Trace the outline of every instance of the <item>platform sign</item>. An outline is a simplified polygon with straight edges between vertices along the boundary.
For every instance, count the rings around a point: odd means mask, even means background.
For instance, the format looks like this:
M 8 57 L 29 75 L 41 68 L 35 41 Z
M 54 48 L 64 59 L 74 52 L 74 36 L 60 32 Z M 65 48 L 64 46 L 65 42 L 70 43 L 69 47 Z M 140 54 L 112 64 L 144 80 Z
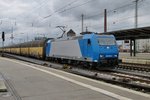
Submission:
M 129 51 L 130 47 L 130 41 L 128 40 L 124 40 L 123 47 L 123 49 L 128 49 Z

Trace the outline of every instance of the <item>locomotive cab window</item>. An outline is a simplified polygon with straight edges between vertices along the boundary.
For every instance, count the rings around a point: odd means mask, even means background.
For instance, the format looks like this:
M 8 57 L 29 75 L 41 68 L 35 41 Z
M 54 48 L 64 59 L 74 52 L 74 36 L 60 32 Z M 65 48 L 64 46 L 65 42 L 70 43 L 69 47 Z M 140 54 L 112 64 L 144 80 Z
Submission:
M 98 41 L 99 45 L 116 45 L 116 43 L 115 38 L 98 38 Z

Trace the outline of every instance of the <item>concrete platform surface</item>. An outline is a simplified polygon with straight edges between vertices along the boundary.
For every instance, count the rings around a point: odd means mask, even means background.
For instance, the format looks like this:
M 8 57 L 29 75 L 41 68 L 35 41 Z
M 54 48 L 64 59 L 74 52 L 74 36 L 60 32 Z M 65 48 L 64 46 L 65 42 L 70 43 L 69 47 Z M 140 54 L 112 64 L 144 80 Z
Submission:
M 145 64 L 150 65 L 150 53 L 136 53 L 138 54 L 134 57 L 135 56 L 131 57 L 129 53 L 119 53 L 119 59 L 122 60 L 123 63 L 127 63 L 140 64 Z
M 117 86 L 102 82 L 90 79 L 80 76 L 72 74 L 62 71 L 50 68 L 47 68 L 42 66 L 29 63 L 21 61 L 4 58 L 0 58 L 0 71 L 2 71 L 8 77 L 10 81 L 17 93 L 21 98 L 23 100 L 150 100 L 150 95 L 127 89 Z
M 131 58 L 130 53 L 124 53 L 120 52 L 119 55 L 120 60 L 121 59 L 124 58 L 137 59 L 150 60 L 150 53 L 137 53 L 135 57 L 133 55 Z

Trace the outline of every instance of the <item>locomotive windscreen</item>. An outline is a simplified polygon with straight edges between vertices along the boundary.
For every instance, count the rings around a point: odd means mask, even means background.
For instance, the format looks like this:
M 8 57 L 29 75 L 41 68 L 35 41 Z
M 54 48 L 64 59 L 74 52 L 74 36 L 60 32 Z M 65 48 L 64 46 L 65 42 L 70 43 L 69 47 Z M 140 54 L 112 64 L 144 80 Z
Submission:
M 115 38 L 98 38 L 98 41 L 99 45 L 116 45 L 116 43 Z

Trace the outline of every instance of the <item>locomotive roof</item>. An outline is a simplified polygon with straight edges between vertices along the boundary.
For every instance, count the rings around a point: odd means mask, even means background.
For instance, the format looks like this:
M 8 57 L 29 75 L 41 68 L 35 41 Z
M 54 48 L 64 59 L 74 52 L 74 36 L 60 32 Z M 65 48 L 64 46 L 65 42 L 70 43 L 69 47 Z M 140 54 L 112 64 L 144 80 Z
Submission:
M 83 39 L 89 39 L 93 36 L 100 37 L 110 37 L 114 38 L 114 36 L 112 35 L 99 35 L 94 33 L 92 34 L 86 34 L 78 36 L 69 37 L 65 38 L 55 39 L 52 41 L 63 41 L 70 40 Z

